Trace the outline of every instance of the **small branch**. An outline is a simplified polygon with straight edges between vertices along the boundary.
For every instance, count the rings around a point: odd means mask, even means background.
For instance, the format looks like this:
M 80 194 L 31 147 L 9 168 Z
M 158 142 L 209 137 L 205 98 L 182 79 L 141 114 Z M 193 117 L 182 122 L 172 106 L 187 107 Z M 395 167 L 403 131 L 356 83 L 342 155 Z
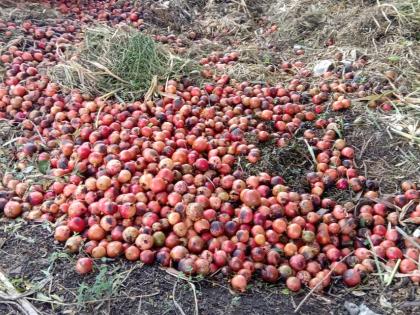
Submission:
M 30 120 L 27 120 L 32 124 L 35 131 L 38 135 L 40 138 L 40 139 L 44 145 L 46 145 L 46 141 L 45 140 L 40 133 L 37 126 Z
M 87 60 L 87 62 L 89 62 L 91 64 L 104 71 L 109 75 L 113 77 L 123 83 L 129 84 L 131 83 L 121 78 L 115 74 L 113 73 L 106 67 L 97 62 L 92 62 L 94 61 Z
M 399 307 L 404 308 L 412 307 L 416 307 L 420 306 L 420 300 L 415 300 L 417 301 L 407 301 L 399 305 Z
M 313 150 L 309 143 L 308 143 L 306 139 L 303 139 L 306 145 L 313 160 L 315 167 L 318 164 Z
M 176 300 L 175 297 L 176 288 L 178 280 L 177 280 L 174 285 L 172 295 L 173 302 L 176 307 L 182 315 L 186 315 L 182 308 Z
M 106 105 L 106 103 L 102 105 L 99 109 L 96 115 L 95 124 L 95 128 L 98 128 L 98 126 L 100 114 L 103 109 Z
M 392 279 L 393 280 L 398 269 L 401 262 L 401 259 L 398 259 L 398 260 L 391 273 L 391 274 L 387 280 L 387 282 L 386 286 L 388 286 L 392 283 Z
M 310 291 L 294 310 L 294 313 L 298 312 L 299 310 L 304 304 L 307 300 L 313 293 L 314 291 L 318 289 L 318 288 L 326 278 L 330 276 L 335 269 L 335 267 L 333 267 L 323 279 L 314 287 L 310 290 Z M 349 253 L 349 254 L 345 256 L 339 261 L 337 262 L 342 262 L 348 257 L 354 253 L 354 251 L 353 251 Z
M 411 243 L 418 249 L 420 250 L 420 245 L 416 243 L 416 242 L 412 240 L 410 236 L 403 230 L 400 227 L 396 226 L 397 231 L 401 234 L 402 234 L 405 239 L 406 239 Z
M 39 313 L 31 303 L 24 298 L 20 296 L 19 295 L 19 294 L 15 288 L 10 282 L 1 270 L 0 273 L 0 282 L 5 289 L 6 291 L 5 293 L 9 300 L 14 301 L 19 304 L 23 311 L 28 315 L 39 315 Z M 5 296 L 1 297 L 4 298 Z
M 374 257 L 375 264 L 378 272 L 381 283 L 384 283 L 384 276 L 381 269 L 380 265 L 379 260 L 375 251 L 374 250 L 374 246 L 372 241 L 369 235 L 368 235 L 367 239 L 368 239 L 371 249 L 371 251 Z
M 420 138 L 413 135 L 409 134 L 405 132 L 403 132 L 393 127 L 390 127 L 391 131 L 401 136 L 411 140 L 413 141 L 420 142 Z
M 142 295 L 128 296 L 120 296 L 103 299 L 100 299 L 92 300 L 85 301 L 81 304 L 88 304 L 104 302 L 109 301 L 117 300 L 134 299 L 149 297 L 155 296 L 161 293 L 160 291 L 154 293 Z M 48 303 L 60 305 L 70 306 L 71 305 L 80 305 L 80 303 L 78 302 L 74 302 L 68 303 L 56 301 L 50 300 L 52 301 L 48 301 Z M 36 298 L 27 298 L 30 300 L 40 301 L 45 302 L 45 300 L 41 300 Z
M 170 275 L 176 277 L 178 282 L 178 279 L 181 279 L 185 281 L 191 286 L 193 293 L 195 305 L 195 310 L 194 315 L 198 315 L 199 313 L 198 302 L 197 298 L 195 285 L 180 273 L 177 271 L 171 269 L 173 268 L 161 268 L 164 270 Z M 182 309 L 183 308 L 179 309 L 180 308 L 179 304 L 175 301 L 175 288 L 177 284 L 177 281 L 174 286 L 173 295 L 173 300 L 176 307 L 177 307 L 183 314 Z

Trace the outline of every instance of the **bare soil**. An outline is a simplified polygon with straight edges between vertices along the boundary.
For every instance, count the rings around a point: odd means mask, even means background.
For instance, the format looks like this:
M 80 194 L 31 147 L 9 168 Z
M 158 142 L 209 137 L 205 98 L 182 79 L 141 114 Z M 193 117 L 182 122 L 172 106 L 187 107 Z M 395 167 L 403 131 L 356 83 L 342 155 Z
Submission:
M 102 261 L 97 261 L 95 269 L 99 271 L 84 277 L 77 274 L 74 269 L 75 255 L 66 254 L 52 239 L 48 225 L 15 221 L 11 222 L 1 221 L 0 226 L 0 268 L 19 291 L 32 293 L 26 298 L 43 314 L 151 314 L 194 314 L 196 302 L 200 314 L 267 314 L 280 313 L 291 314 L 299 303 L 308 293 L 307 289 L 297 294 L 290 293 L 283 284 L 270 285 L 254 280 L 245 294 L 236 294 L 230 290 L 225 277 L 220 274 L 204 279 L 189 279 L 195 287 L 195 297 L 190 283 L 155 266 L 149 266 L 128 262 L 122 259 Z M 343 287 L 337 280 L 326 293 L 312 295 L 303 306 L 298 314 L 347 314 L 343 302 L 350 301 L 358 305 L 363 303 L 378 314 L 415 314 L 420 311 L 419 307 L 405 307 L 405 303 L 415 300 L 419 293 L 417 288 L 408 281 L 399 280 L 390 287 L 382 287 L 374 276 L 364 282 L 365 284 L 353 290 Z M 0 314 L 19 314 L 13 306 L 0 301 Z M 82 289 L 87 287 L 95 288 L 96 294 Z M 100 277 L 101 271 L 106 276 Z

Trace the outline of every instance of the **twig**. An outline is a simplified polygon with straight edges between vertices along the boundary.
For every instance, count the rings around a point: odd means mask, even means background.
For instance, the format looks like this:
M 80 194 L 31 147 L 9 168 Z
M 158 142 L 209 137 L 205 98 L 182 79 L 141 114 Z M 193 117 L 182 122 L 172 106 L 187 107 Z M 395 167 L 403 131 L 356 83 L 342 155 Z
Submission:
M 10 304 L 15 306 L 24 314 L 26 313 L 24 308 L 18 303 L 15 301 L 4 300 L 0 300 L 0 304 Z
M 362 157 L 367 148 L 367 147 L 371 141 L 374 137 L 374 135 L 373 135 L 365 142 L 364 143 L 362 147 L 358 156 L 359 156 L 359 160 Z
M 187 282 L 191 287 L 193 292 L 195 303 L 195 313 L 193 314 L 198 315 L 199 313 L 198 306 L 198 302 L 196 293 L 196 289 L 194 283 L 185 277 L 175 270 L 174 270 L 171 268 L 160 268 L 162 269 L 170 275 L 176 277 L 178 282 L 178 279 L 181 279 Z M 175 304 L 175 301 L 174 302 Z
M 27 315 L 36 315 L 40 314 L 38 312 L 33 305 L 24 298 L 23 297 L 19 297 L 19 294 L 15 288 L 10 282 L 1 270 L 0 272 L 0 281 L 3 286 L 6 290 L 6 295 L 10 296 L 10 300 L 15 300 L 22 308 Z
M 100 114 L 105 106 L 106 106 L 106 103 L 104 103 L 99 109 L 96 115 L 95 126 L 95 128 L 98 128 L 98 125 Z
M 13 294 L 3 293 L 5 292 L 0 291 L 0 298 L 11 301 L 12 300 L 16 300 L 27 297 L 33 294 L 38 290 L 42 289 L 49 281 L 51 279 L 47 278 L 43 280 L 38 284 L 37 283 L 36 287 L 23 293 Z
M 401 259 L 398 259 L 398 260 L 391 273 L 391 274 L 388 279 L 386 286 L 389 286 L 392 282 L 392 281 L 394 278 L 399 266 L 401 262 Z
M 393 127 L 390 127 L 391 131 L 401 136 L 409 139 L 413 141 L 420 142 L 420 138 L 415 136 L 401 131 Z
M 400 308 L 417 307 L 420 306 L 420 300 L 415 300 L 417 301 L 407 301 L 399 305 Z
M 406 214 L 410 207 L 414 204 L 414 200 L 411 200 L 410 202 L 403 207 L 398 219 L 401 224 L 404 225 L 403 220 Z
M 303 139 L 306 145 L 313 160 L 315 167 L 318 164 L 313 150 L 312 148 L 309 144 L 306 139 Z
M 46 142 L 45 140 L 40 133 L 36 125 L 30 120 L 28 120 L 33 126 L 35 131 L 38 135 L 40 138 L 40 139 L 45 146 Z
M 192 282 L 188 281 L 188 282 L 190 285 L 193 291 L 194 298 L 195 304 L 195 315 L 198 315 L 199 314 L 198 303 L 196 292 L 196 290 L 195 286 Z
M 207 180 L 212 184 L 215 189 L 216 187 L 214 183 L 211 178 L 206 175 L 204 175 Z
M 172 297 L 174 304 L 178 310 L 179 310 L 182 315 L 186 315 L 182 308 L 176 300 L 175 297 L 176 288 L 178 280 L 178 278 L 175 283 L 173 288 Z
M 411 243 L 418 249 L 420 250 L 420 245 L 416 243 L 416 242 L 412 240 L 410 236 L 403 230 L 400 227 L 396 226 L 397 231 L 401 234 L 402 234 L 405 239 L 406 239 Z
M 18 141 L 20 138 L 21 137 L 17 137 L 15 138 L 14 138 L 4 143 L 2 146 L 5 147 L 14 142 Z
M 294 313 L 298 312 L 301 307 L 303 306 L 306 301 L 313 293 L 322 283 L 326 278 L 330 276 L 335 269 L 335 267 L 333 267 L 322 280 L 323 281 L 319 281 L 319 283 L 314 287 L 310 290 L 310 291 L 294 310 Z M 354 251 L 351 252 L 345 256 L 339 261 L 337 262 L 341 262 L 343 261 L 348 257 L 353 254 Z M 334 265 L 337 266 L 338 264 Z
M 103 299 L 91 300 L 85 301 L 81 303 L 83 304 L 89 304 L 94 303 L 103 302 L 111 300 L 132 299 L 133 299 L 156 296 L 162 292 L 159 291 L 154 293 L 144 295 L 126 296 L 120 296 Z M 48 301 L 48 303 L 70 306 L 71 305 L 80 305 L 80 302 L 76 302 L 68 303 L 55 301 L 51 300 L 52 301 Z M 36 298 L 30 298 L 28 297 L 29 300 L 41 301 L 45 302 L 45 300 L 41 300 Z
M 87 62 L 88 62 L 100 69 L 104 71 L 109 75 L 122 82 L 128 84 L 130 84 L 131 83 L 121 78 L 115 74 L 111 72 L 108 68 L 102 65 L 97 62 L 92 62 L 94 61 L 87 60 Z
M 380 267 L 380 264 L 377 255 L 374 250 L 374 246 L 372 241 L 371 240 L 370 236 L 368 234 L 367 238 L 369 242 L 371 249 L 372 254 L 373 254 L 376 267 L 378 271 L 379 277 L 381 281 L 381 283 L 384 283 L 384 276 Z

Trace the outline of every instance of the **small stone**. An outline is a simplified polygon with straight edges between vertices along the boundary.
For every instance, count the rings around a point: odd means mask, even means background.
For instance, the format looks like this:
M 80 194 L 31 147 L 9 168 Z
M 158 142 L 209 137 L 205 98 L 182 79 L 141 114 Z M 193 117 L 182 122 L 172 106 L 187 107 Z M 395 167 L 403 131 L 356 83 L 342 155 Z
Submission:
M 358 315 L 359 313 L 359 308 L 356 304 L 346 301 L 345 300 L 344 307 L 350 315 Z
M 365 304 L 362 304 L 359 308 L 359 314 L 357 315 L 379 315 L 378 313 L 374 312 L 368 308 Z
M 321 60 L 315 65 L 314 70 L 314 74 L 315 76 L 319 76 L 332 69 L 333 64 L 332 61 L 328 60 Z

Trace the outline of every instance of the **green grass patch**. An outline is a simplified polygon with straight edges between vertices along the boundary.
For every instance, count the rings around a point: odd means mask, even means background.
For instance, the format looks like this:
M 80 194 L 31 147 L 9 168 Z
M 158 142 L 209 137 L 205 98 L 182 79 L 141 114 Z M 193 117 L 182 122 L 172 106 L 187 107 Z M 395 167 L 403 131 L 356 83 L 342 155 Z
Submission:
M 92 96 L 108 97 L 113 96 L 122 101 L 134 101 L 145 97 L 155 90 L 158 83 L 163 83 L 169 78 L 176 78 L 190 73 L 194 68 L 193 63 L 172 54 L 168 48 L 156 42 L 149 36 L 132 28 L 126 26 L 122 27 L 112 28 L 102 25 L 97 25 L 85 30 L 84 39 L 80 45 L 74 49 L 68 49 L 66 53 L 62 53 L 62 61 L 50 71 L 50 76 L 64 88 L 77 89 Z

